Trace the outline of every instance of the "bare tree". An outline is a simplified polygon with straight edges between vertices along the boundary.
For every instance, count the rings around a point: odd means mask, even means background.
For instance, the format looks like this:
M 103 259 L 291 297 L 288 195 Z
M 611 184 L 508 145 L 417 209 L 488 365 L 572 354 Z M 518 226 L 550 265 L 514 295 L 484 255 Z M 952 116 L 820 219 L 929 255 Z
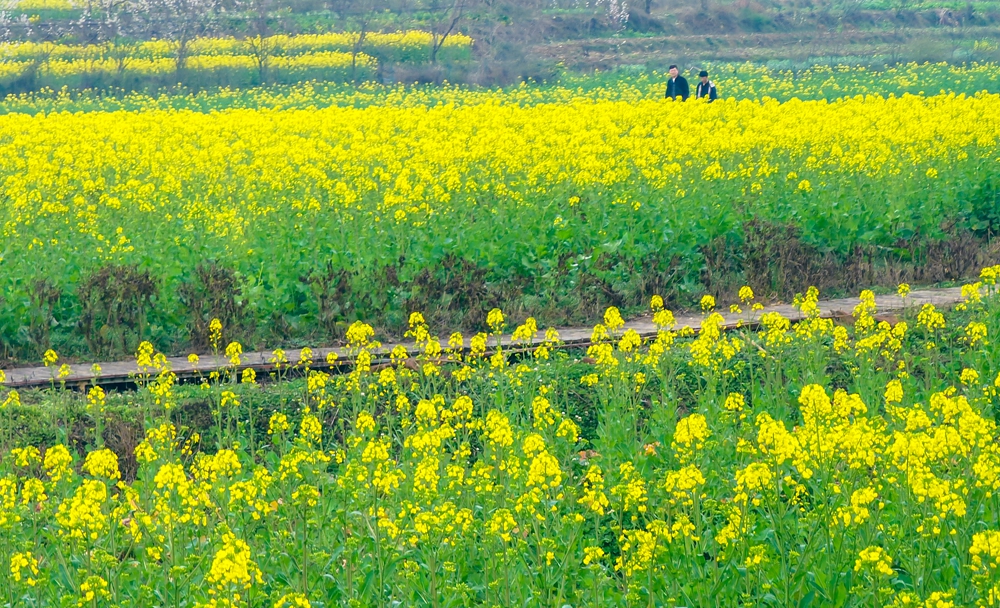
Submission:
M 144 16 L 148 20 L 151 34 L 161 36 L 172 42 L 176 69 L 179 73 L 185 68 L 190 52 L 190 44 L 196 37 L 208 34 L 216 29 L 217 19 L 223 7 L 216 0 L 145 0 Z
M 271 33 L 270 20 L 276 7 L 276 0 L 236 0 L 235 5 L 236 9 L 243 12 L 247 25 L 246 36 L 244 40 L 257 67 L 261 84 L 266 80 L 271 59 L 275 50 L 275 43 L 270 37 Z
M 334 11 L 338 13 L 342 21 L 350 24 L 352 29 L 357 33 L 357 38 L 354 42 L 351 50 L 352 56 L 351 77 L 352 81 L 356 81 L 357 60 L 362 51 L 373 20 L 380 9 L 387 8 L 387 2 L 383 0 L 335 0 L 330 3 Z
M 351 80 L 356 82 L 357 78 L 357 57 L 362 51 L 372 18 L 375 16 L 379 4 L 378 0 L 355 0 L 359 7 L 357 23 L 358 27 L 358 36 L 352 48 Z
M 428 7 L 435 20 L 431 23 L 432 45 L 429 59 L 432 64 L 436 64 L 439 51 L 443 46 L 448 37 L 455 32 L 458 25 L 465 15 L 470 0 L 447 0 L 447 3 L 443 3 L 439 0 L 431 0 Z
M 271 58 L 274 52 L 274 43 L 272 39 L 266 36 L 255 35 L 246 37 L 244 41 L 257 68 L 259 77 L 260 83 L 264 84 L 268 76 L 268 72 Z
M 103 46 L 103 56 L 115 62 L 116 73 L 119 77 L 123 75 L 129 63 L 135 56 L 135 51 L 140 43 L 144 28 L 140 16 L 142 12 L 141 0 L 91 0 L 87 5 L 77 23 L 81 36 Z
M 480 9 L 469 15 L 469 33 L 474 38 L 478 57 L 478 67 L 475 73 L 475 81 L 481 84 L 491 82 L 497 75 L 497 70 L 501 58 L 509 60 L 512 53 L 517 53 L 520 57 L 527 32 L 534 24 L 530 19 L 521 27 L 514 27 L 521 17 L 530 12 L 525 2 L 517 2 L 513 0 L 481 0 Z
M 30 81 L 34 80 L 42 66 L 48 62 L 52 54 L 58 47 L 50 41 L 59 39 L 70 33 L 76 27 L 76 23 L 56 19 L 39 21 L 29 19 L 28 15 L 16 10 L 20 0 L 0 0 L 0 42 L 10 42 L 31 40 L 41 43 L 36 45 L 35 50 L 28 64 L 20 74 L 19 79 Z

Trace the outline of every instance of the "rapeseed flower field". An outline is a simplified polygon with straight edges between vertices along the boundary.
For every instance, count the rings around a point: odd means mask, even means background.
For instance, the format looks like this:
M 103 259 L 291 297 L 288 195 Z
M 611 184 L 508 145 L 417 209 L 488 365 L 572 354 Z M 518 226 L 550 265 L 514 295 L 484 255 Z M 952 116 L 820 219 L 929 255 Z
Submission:
M 305 82 L 292 86 L 273 86 L 234 90 L 204 91 L 187 95 L 151 95 L 135 92 L 118 96 L 66 90 L 8 96 L 0 106 L 0 114 L 15 112 L 91 111 L 95 110 L 194 109 L 205 111 L 233 108 L 258 108 L 278 105 L 282 108 L 363 107 L 378 105 L 413 107 L 444 105 L 463 106 L 490 103 L 529 105 L 593 101 L 622 101 L 631 103 L 662 99 L 668 74 L 652 71 L 635 74 L 625 69 L 613 72 L 579 75 L 564 72 L 552 83 L 526 84 L 505 88 L 479 89 L 445 83 L 431 86 L 389 85 L 367 82 L 352 86 L 320 82 Z M 997 91 L 1000 75 L 993 63 L 978 63 L 962 66 L 946 64 L 902 64 L 882 70 L 867 69 L 861 66 L 816 66 L 802 71 L 778 70 L 749 63 L 707 65 L 714 81 L 725 98 L 787 101 L 791 99 L 832 101 L 848 97 L 875 95 L 881 97 L 911 95 L 934 95 L 953 91 L 972 95 Z M 341 47 L 326 50 L 346 52 Z
M 60 44 L 49 42 L 7 42 L 0 45 L 0 56 L 9 61 L 58 61 L 99 60 L 108 55 L 107 45 L 91 44 Z M 290 56 L 328 52 L 350 53 L 361 38 L 357 32 L 332 32 L 319 34 L 278 35 L 268 36 L 256 44 L 263 44 L 274 56 Z M 426 53 L 433 42 L 433 36 L 430 32 L 410 30 L 393 32 L 371 32 L 366 34 L 362 47 L 376 54 L 393 57 L 399 61 L 412 60 L 417 55 Z M 229 37 L 203 37 L 192 39 L 186 46 L 189 56 L 237 56 L 254 54 L 248 40 Z M 156 59 L 173 58 L 177 51 L 177 43 L 167 40 L 151 40 L 134 43 L 129 49 L 132 59 Z M 457 33 L 448 37 L 442 44 L 443 49 L 455 50 L 468 49 L 474 41 L 467 35 Z
M 308 349 L 297 362 L 276 350 L 270 379 L 241 367 L 242 344 L 223 340 L 227 327 L 213 320 L 207 339 L 230 363 L 193 386 L 181 386 L 151 342 L 138 345 L 136 392 L 110 395 L 100 387 L 100 370 L 84 401 L 57 390 L 22 395 L 12 389 L 1 392 L 6 432 L 38 411 L 68 421 L 74 408 L 91 422 L 46 444 L 28 444 L 6 433 L 0 468 L 0 597 L 10 606 L 265 606 L 274 608 L 343 605 L 536 606 L 993 606 L 999 593 L 1000 528 L 998 427 L 1000 301 L 995 290 L 1000 266 L 990 266 L 963 289 L 964 302 L 949 312 L 928 304 L 888 320 L 880 317 L 871 291 L 864 291 L 846 323 L 819 317 L 815 288 L 795 298 L 806 319 L 796 324 L 759 306 L 749 285 L 739 290 L 740 328 L 724 330 L 711 295 L 704 298 L 701 332 L 678 326 L 659 295 L 648 303 L 659 334 L 648 340 L 625 328 L 619 309 L 607 308 L 584 357 L 561 348 L 557 330 L 541 331 L 533 318 L 513 327 L 500 309 L 490 310 L 481 334 L 438 336 L 419 312 L 406 319 L 413 350 L 398 347 L 384 364 L 374 358 L 379 345 L 372 327 L 356 321 L 346 333 L 352 360 L 339 376 L 319 370 Z M 141 425 L 126 451 L 120 434 L 102 432 L 102 421 L 124 413 Z M 207 421 L 192 422 L 192 402 L 208 411 Z M 58 353 L 44 357 L 57 380 Z
M 238 82 L 268 70 L 270 80 L 278 82 L 298 82 L 310 80 L 339 81 L 347 78 L 363 80 L 372 75 L 380 59 L 398 62 L 425 62 L 433 40 L 432 33 L 421 31 L 400 31 L 388 33 L 374 32 L 366 36 L 360 48 L 356 49 L 359 39 L 358 33 L 337 33 L 269 36 L 264 38 L 195 38 L 186 44 L 183 55 L 183 68 L 185 75 L 231 76 Z M 0 84 L 15 83 L 29 75 L 43 85 L 55 88 L 79 88 L 89 80 L 101 77 L 120 81 L 176 74 L 180 66 L 178 43 L 166 40 L 150 40 L 117 47 L 110 44 L 60 44 L 49 42 L 8 42 L 0 44 Z M 464 34 L 456 34 L 444 40 L 441 47 L 441 59 L 467 59 L 473 40 Z
M 227 325 L 249 327 L 242 339 L 252 346 L 274 339 L 325 340 L 342 337 L 350 323 L 361 319 L 403 333 L 408 309 L 423 308 L 444 324 L 472 327 L 496 304 L 547 323 L 578 321 L 610 304 L 637 309 L 656 291 L 675 304 L 718 286 L 709 279 L 728 273 L 738 287 L 755 225 L 787 231 L 817 260 L 921 263 L 946 243 L 983 243 L 1000 225 L 996 202 L 1000 97 L 992 92 L 774 100 L 752 92 L 713 103 L 665 101 L 658 82 L 592 86 L 571 82 L 488 90 L 367 86 L 356 89 L 318 85 L 182 96 L 107 98 L 64 94 L 10 97 L 0 120 L 0 223 L 2 227 L 0 324 L 9 354 L 37 357 L 50 346 L 79 355 L 87 349 L 126 354 L 147 338 L 173 352 L 194 341 L 210 318 L 221 314 L 196 270 L 200 265 L 228 275 L 233 299 Z M 974 80 L 996 69 L 913 66 L 878 76 L 861 69 L 836 71 L 840 80 L 872 78 L 872 89 L 916 75 Z M 142 274 L 149 290 L 131 301 L 129 314 L 98 307 L 126 266 Z M 776 275 L 758 286 L 770 295 L 806 287 Z M 780 90 L 827 91 L 807 78 Z M 834 76 L 815 69 L 819 83 Z M 449 301 L 430 299 L 444 291 Z
M 980 267 L 954 311 L 923 305 L 899 315 L 880 315 L 870 290 L 838 321 L 820 317 L 809 275 L 765 274 L 769 284 L 745 285 L 761 240 L 796 242 L 789 256 L 906 270 L 932 260 L 960 276 L 974 260 L 995 255 L 1000 118 L 995 66 L 910 65 L 875 73 L 861 68 L 817 68 L 795 75 L 746 66 L 715 78 L 725 97 L 714 103 L 664 101 L 661 75 L 599 76 L 503 89 L 317 84 L 166 96 L 47 93 L 11 97 L 0 105 L 0 336 L 5 357 L 40 358 L 53 375 L 50 390 L 0 389 L 0 602 L 8 606 L 142 607 L 497 606 L 995 606 L 1000 598 L 999 265 Z M 135 391 L 106 391 L 98 364 L 83 393 L 66 392 L 64 361 L 126 353 L 136 356 Z M 345 342 L 351 359 L 316 362 L 307 347 L 297 361 L 274 349 L 268 376 L 243 366 L 244 351 L 280 339 L 281 344 Z M 229 365 L 185 386 L 169 368 L 165 354 L 188 349 L 224 356 Z M 569 350 L 549 325 L 602 311 L 586 352 Z M 794 324 L 759 303 L 791 288 L 805 320 Z M 700 298 L 701 331 L 678 326 L 669 306 Z M 626 329 L 623 315 L 642 306 L 660 330 L 652 339 Z M 343 51 L 318 38 L 281 56 L 289 60 Z M 379 340 L 394 334 L 414 343 L 381 359 Z M 210 41 L 197 58 L 238 57 L 221 41 Z M 726 329 L 714 309 L 724 301 L 743 321 Z

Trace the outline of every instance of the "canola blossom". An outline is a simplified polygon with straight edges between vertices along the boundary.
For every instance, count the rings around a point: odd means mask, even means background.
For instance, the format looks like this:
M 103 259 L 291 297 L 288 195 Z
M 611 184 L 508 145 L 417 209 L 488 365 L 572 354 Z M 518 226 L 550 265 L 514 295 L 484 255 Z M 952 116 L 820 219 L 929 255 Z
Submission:
M 1000 96 L 995 94 L 844 98 L 836 101 L 761 101 L 726 99 L 710 104 L 647 99 L 631 102 L 585 98 L 521 103 L 531 86 L 507 91 L 468 92 L 470 104 L 426 104 L 429 94 L 392 88 L 377 105 L 340 106 L 312 88 L 296 88 L 291 101 L 277 95 L 261 106 L 213 108 L 214 98 L 202 96 L 189 107 L 170 107 L 175 101 L 137 97 L 137 107 L 112 111 L 13 113 L 0 117 L 1 277 L 8 294 L 0 306 L 4 336 L 21 336 L 37 280 L 46 279 L 61 296 L 46 327 L 71 332 L 81 313 L 80 282 L 109 265 L 133 264 L 149 272 L 159 294 L 143 325 L 157 341 L 184 340 L 191 303 L 180 295 L 198 265 L 210 261 L 237 274 L 245 312 L 264 328 L 281 318 L 281 334 L 305 335 L 319 320 L 342 327 L 359 318 L 403 326 L 403 310 L 414 305 L 415 281 L 450 281 L 444 270 L 464 263 L 462 275 L 483 285 L 517 285 L 516 293 L 554 302 L 547 311 L 572 310 L 595 296 L 582 288 L 607 284 L 623 305 L 634 307 L 650 296 L 648 283 L 634 282 L 635 268 L 653 268 L 676 296 L 699 291 L 705 248 L 717 242 L 740 243 L 749 220 L 794 227 L 809 246 L 833 256 L 901 247 L 915 256 L 941 239 L 983 236 L 998 228 L 991 188 L 997 172 Z M 349 302 L 337 312 L 322 307 L 333 289 Z
M 77 417 L 81 450 L 58 440 L 34 446 L 6 433 L 0 465 L 0 595 L 17 606 L 207 606 L 301 608 L 336 605 L 593 605 L 729 606 L 776 602 L 786 606 L 811 593 L 831 606 L 992 606 L 1000 592 L 1000 358 L 995 345 L 1000 326 L 999 266 L 990 266 L 964 288 L 965 301 L 954 310 L 912 309 L 892 320 L 879 320 L 872 293 L 863 291 L 848 323 L 819 318 L 815 288 L 795 300 L 807 318 L 794 324 L 774 313 L 758 320 L 751 288 L 742 289 L 745 325 L 724 331 L 709 309 L 700 334 L 677 327 L 659 295 L 650 302 L 660 331 L 647 340 L 624 328 L 618 309 L 608 308 L 585 355 L 562 348 L 556 330 L 540 331 L 534 318 L 508 329 L 502 310 L 489 312 L 490 334 L 478 334 L 466 352 L 462 335 L 449 336 L 447 350 L 419 312 L 407 319 L 417 349 L 374 367 L 375 330 L 358 321 L 348 331 L 352 361 L 337 375 L 317 370 L 308 354 L 294 364 L 276 350 L 271 383 L 263 387 L 240 369 L 241 344 L 227 345 L 228 367 L 195 385 L 181 387 L 152 343 L 137 348 L 137 391 L 87 396 L 141 430 L 130 443 Z M 5 419 L 72 416 L 74 397 L 54 390 L 30 395 L 31 403 L 4 405 Z M 205 406 L 208 422 L 176 414 Z M 515 336 L 515 349 L 497 346 L 502 331 Z

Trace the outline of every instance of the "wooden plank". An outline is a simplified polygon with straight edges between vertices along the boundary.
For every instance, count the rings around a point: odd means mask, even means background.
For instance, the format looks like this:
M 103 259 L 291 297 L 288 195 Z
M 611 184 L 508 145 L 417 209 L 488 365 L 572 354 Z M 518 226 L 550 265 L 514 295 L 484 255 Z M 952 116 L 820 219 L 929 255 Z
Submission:
M 43 387 L 64 382 L 70 387 L 92 382 L 96 379 L 90 364 L 70 364 L 70 374 L 58 379 L 58 366 L 16 368 L 7 371 L 5 386 L 11 388 Z M 878 312 L 899 312 L 908 307 L 918 307 L 928 303 L 941 307 L 948 307 L 963 301 L 960 288 L 913 290 L 905 300 L 896 294 L 875 296 Z M 181 379 L 197 378 L 225 368 L 230 364 L 227 358 L 221 356 L 203 355 L 197 364 L 190 363 L 186 357 L 171 357 L 167 359 L 171 370 Z M 767 306 L 750 317 L 746 311 L 741 315 L 720 311 L 725 320 L 725 328 L 736 328 L 741 321 L 745 324 L 760 318 L 765 312 L 777 312 L 794 322 L 804 318 L 800 311 L 788 304 Z M 134 360 L 100 363 L 101 373 L 98 382 L 111 384 L 129 382 L 140 372 Z M 857 298 L 826 299 L 818 303 L 821 316 L 828 318 L 849 316 L 858 302 Z M 251 368 L 259 372 L 269 372 L 275 369 L 272 351 L 245 352 L 241 357 L 240 369 Z M 581 347 L 590 344 L 592 327 L 558 328 L 561 340 L 566 347 Z M 338 355 L 338 364 L 350 364 L 353 358 L 345 347 L 313 349 L 313 369 L 327 369 L 326 356 L 332 352 Z M 648 315 L 626 322 L 625 327 L 634 330 L 643 337 L 655 337 L 657 329 Z M 698 314 L 676 315 L 677 328 L 689 327 L 699 331 L 704 315 Z M 374 351 L 377 360 L 385 360 L 397 343 L 383 345 Z M 301 349 L 290 349 L 285 352 L 286 359 L 293 364 L 301 357 Z M 414 351 L 413 343 L 402 343 L 409 353 Z M 506 345 L 512 344 L 510 336 L 506 334 L 501 342 Z M 536 344 L 544 339 L 544 331 L 536 335 Z M 469 337 L 465 338 L 464 348 L 469 349 Z

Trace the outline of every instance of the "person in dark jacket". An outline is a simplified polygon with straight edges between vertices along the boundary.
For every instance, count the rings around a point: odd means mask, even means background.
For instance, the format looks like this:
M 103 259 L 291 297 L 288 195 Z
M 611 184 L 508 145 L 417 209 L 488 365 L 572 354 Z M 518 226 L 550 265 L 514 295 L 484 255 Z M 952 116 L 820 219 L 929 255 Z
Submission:
M 686 101 L 690 94 L 688 83 L 684 77 L 679 75 L 679 71 L 676 65 L 671 65 L 669 69 L 670 79 L 667 84 L 665 98 L 673 99 L 675 100 L 679 97 L 681 101 Z
M 696 88 L 696 99 L 708 98 L 710 102 L 718 98 L 716 86 L 708 78 L 708 72 L 703 70 L 699 73 L 700 81 Z

